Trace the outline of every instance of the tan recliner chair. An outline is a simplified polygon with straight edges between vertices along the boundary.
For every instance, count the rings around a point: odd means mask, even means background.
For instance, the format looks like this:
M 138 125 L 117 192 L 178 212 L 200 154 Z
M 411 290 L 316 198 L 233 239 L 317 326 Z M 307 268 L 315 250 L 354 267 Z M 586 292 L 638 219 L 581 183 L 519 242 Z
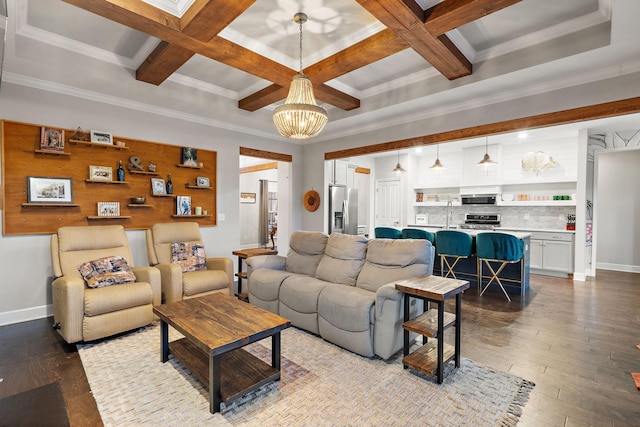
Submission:
M 61 227 L 56 234 L 51 235 L 51 247 L 53 271 L 56 277 L 52 283 L 52 293 L 55 327 L 66 342 L 72 343 L 99 339 L 147 325 L 154 320 L 153 305 L 160 305 L 161 297 L 160 271 L 152 267 L 135 268 L 125 231 L 122 226 L 113 226 L 93 226 Z M 81 264 L 109 256 L 123 256 L 135 276 L 135 282 L 92 288 L 88 287 L 78 268 Z
M 162 299 L 163 303 L 173 302 L 217 292 L 221 292 L 230 295 L 234 295 L 234 282 L 233 263 L 231 259 L 225 257 L 205 258 L 206 269 L 195 271 L 183 272 L 180 265 L 172 262 L 172 243 L 185 243 L 198 244 L 204 246 L 200 232 L 199 224 L 195 222 L 157 223 L 146 231 L 146 240 L 149 263 L 160 270 L 162 287 Z

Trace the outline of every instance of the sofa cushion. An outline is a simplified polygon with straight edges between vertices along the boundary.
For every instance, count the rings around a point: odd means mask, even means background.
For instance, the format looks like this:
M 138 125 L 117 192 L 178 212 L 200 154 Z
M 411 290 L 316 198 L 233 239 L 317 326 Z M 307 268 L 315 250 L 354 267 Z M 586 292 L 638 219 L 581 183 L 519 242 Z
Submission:
M 89 288 L 98 288 L 112 285 L 135 282 L 136 278 L 124 257 L 120 256 L 109 256 L 83 263 L 77 268 Z
M 416 239 L 399 240 L 375 239 L 369 241 L 365 262 L 358 277 L 356 286 L 375 293 L 378 288 L 385 284 L 395 280 L 405 279 L 432 272 L 432 256 L 433 250 L 431 244 L 428 240 Z
M 320 232 L 296 231 L 291 235 L 289 244 L 290 248 L 285 263 L 285 270 L 289 272 L 313 276 L 315 275 L 318 264 L 324 252 L 328 237 L 326 234 Z
M 134 307 L 150 304 L 153 302 L 153 292 L 151 286 L 145 282 L 137 282 L 135 283 L 126 283 L 121 285 L 90 289 L 86 289 L 84 293 L 84 315 L 90 317 L 123 310 Z
M 198 270 L 184 273 L 182 277 L 183 285 L 183 294 L 186 296 L 191 296 L 210 291 L 228 288 L 228 277 L 225 271 L 219 270 Z
M 324 288 L 330 284 L 327 282 L 306 276 L 293 275 L 286 278 L 282 283 L 279 296 L 280 302 L 295 311 L 302 313 L 317 313 L 318 309 L 318 299 L 321 292 Z
M 173 242 L 171 245 L 171 262 L 180 265 L 183 273 L 197 271 L 206 269 L 206 256 L 204 246 L 198 243 L 182 242 Z
M 292 275 L 293 273 L 279 270 L 263 269 L 258 269 L 252 272 L 249 288 L 249 294 L 250 302 L 252 295 L 263 301 L 278 301 L 279 295 L 280 287 L 284 279 Z
M 369 331 L 371 329 L 375 319 L 375 312 L 374 308 L 375 300 L 375 294 L 371 292 L 361 289 L 342 285 L 330 285 L 323 290 L 318 301 L 318 312 L 319 316 L 333 326 L 341 330 L 353 332 Z
M 324 254 L 321 259 L 316 272 L 316 277 L 329 282 L 354 286 L 363 265 L 367 248 L 367 239 L 362 236 L 347 235 L 345 234 L 334 233 L 329 236 Z

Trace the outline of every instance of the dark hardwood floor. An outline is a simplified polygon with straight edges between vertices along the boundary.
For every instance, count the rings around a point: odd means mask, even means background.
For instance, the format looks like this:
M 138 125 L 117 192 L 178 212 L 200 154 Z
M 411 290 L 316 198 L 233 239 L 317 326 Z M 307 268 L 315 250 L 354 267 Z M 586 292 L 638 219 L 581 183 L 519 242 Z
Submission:
M 640 351 L 636 346 L 640 341 L 640 275 L 599 270 L 597 277 L 580 282 L 536 275 L 532 276 L 531 292 L 524 298 L 516 297 L 509 304 L 500 291 L 489 291 L 481 298 L 473 287 L 463 295 L 462 353 L 464 357 L 498 370 L 507 371 L 536 383 L 519 425 L 526 426 L 640 426 L 640 391 L 636 389 L 630 372 L 640 372 Z M 58 381 L 67 405 L 67 412 L 71 426 L 94 426 L 102 424 L 75 346 L 66 345 L 51 328 L 51 318 L 0 327 L 0 399 Z

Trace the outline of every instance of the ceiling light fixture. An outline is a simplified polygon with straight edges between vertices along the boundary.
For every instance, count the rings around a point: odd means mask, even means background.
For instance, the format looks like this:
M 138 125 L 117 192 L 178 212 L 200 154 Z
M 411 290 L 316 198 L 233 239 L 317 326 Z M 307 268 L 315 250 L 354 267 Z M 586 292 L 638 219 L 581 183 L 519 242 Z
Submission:
M 478 165 L 476 166 L 482 166 L 486 167 L 494 165 L 498 164 L 497 163 L 491 159 L 488 153 L 488 137 L 486 137 L 485 148 L 485 153 L 482 160 L 476 164 Z
M 326 109 L 317 105 L 313 91 L 312 84 L 308 76 L 304 75 L 302 71 L 302 26 L 307 20 L 307 15 L 303 13 L 296 13 L 293 20 L 300 25 L 300 68 L 299 73 L 293 77 L 288 95 L 286 101 L 275 109 L 273 116 L 273 120 L 276 128 L 280 134 L 286 137 L 294 139 L 307 139 L 315 136 L 320 133 L 328 121 L 328 117 Z
M 443 169 L 445 168 L 440 161 L 439 156 L 439 144 L 437 144 L 437 155 L 434 164 L 429 168 L 433 170 L 438 170 Z
M 394 173 L 398 174 L 406 172 L 406 171 L 400 164 L 399 155 L 400 153 L 398 149 L 398 161 L 396 167 L 391 171 Z

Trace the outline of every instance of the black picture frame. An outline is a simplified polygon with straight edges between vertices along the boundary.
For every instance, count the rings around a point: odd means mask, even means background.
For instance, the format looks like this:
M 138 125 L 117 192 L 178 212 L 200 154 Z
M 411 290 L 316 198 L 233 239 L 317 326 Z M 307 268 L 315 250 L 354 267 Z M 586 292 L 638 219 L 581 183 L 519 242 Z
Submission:
M 187 147 L 182 147 L 182 151 L 181 164 L 188 166 L 198 166 L 197 152 L 197 148 Z

